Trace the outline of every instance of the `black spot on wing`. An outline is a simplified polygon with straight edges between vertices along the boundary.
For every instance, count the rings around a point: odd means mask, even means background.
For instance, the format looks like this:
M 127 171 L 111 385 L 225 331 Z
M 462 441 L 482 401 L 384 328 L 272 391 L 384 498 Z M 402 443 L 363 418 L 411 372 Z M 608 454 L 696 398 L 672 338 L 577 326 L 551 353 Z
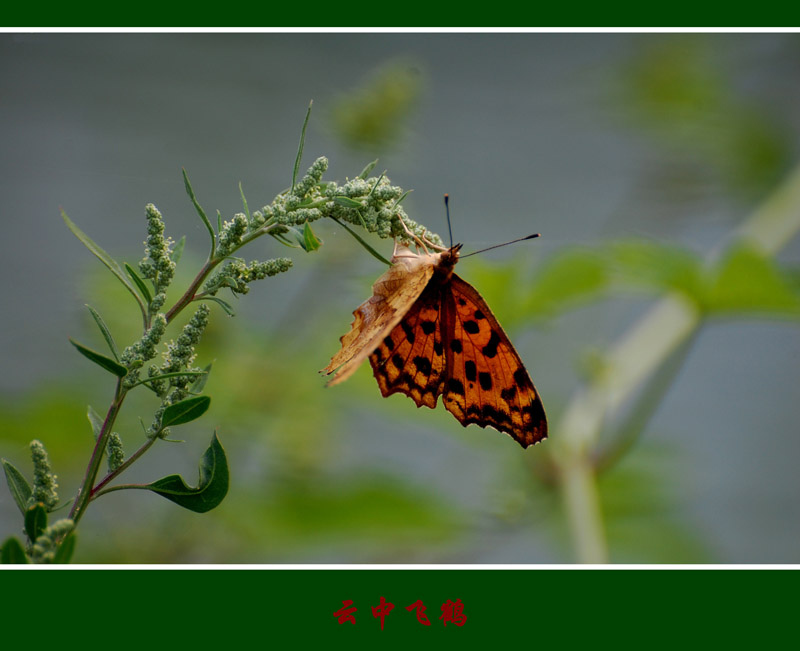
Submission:
M 532 385 L 532 383 L 523 367 L 520 367 L 514 372 L 513 377 L 517 387 L 522 388 L 527 386 Z
M 480 330 L 480 329 L 476 321 L 470 320 L 466 320 L 468 321 L 463 322 L 463 327 L 466 332 L 470 334 L 477 334 Z
M 447 383 L 447 387 L 448 391 L 462 396 L 465 394 L 463 383 L 459 380 L 454 378 L 450 378 Z
M 482 351 L 485 356 L 489 358 L 494 358 L 497 354 L 498 350 L 498 346 L 501 340 L 497 333 L 493 330 L 490 337 L 489 342 L 483 347 Z
M 516 395 L 517 389 L 514 385 L 513 387 L 506 388 L 501 391 L 501 398 L 507 402 L 510 402 L 514 397 Z
M 415 335 L 413 330 L 411 326 L 405 321 L 401 321 L 400 325 L 404 333 L 409 344 L 413 345 L 415 340 Z
M 466 378 L 469 382 L 475 382 L 477 378 L 477 371 L 475 362 L 471 360 L 466 361 L 464 366 Z
M 413 359 L 413 362 L 418 372 L 419 372 L 425 375 L 430 375 L 432 368 L 431 361 L 427 358 L 418 356 Z
M 472 422 L 484 427 L 490 425 L 503 430 L 512 422 L 509 415 L 496 409 L 492 406 L 487 404 L 482 406 L 472 405 L 468 407 L 466 412 L 467 418 L 467 422 Z

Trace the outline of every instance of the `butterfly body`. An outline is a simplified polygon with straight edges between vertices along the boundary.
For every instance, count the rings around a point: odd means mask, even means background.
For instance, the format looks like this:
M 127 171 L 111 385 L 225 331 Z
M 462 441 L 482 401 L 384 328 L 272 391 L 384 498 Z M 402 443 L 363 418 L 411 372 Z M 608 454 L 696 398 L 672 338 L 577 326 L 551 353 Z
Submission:
M 406 247 L 396 247 L 391 266 L 373 285 L 373 296 L 356 309 L 351 330 L 341 338 L 342 347 L 323 372 L 336 373 L 328 385 L 337 384 L 351 375 L 364 359 L 368 357 L 383 397 L 405 393 L 419 406 L 435 407 L 441 394 L 445 407 L 465 426 L 472 423 L 508 433 L 524 448 L 547 437 L 547 420 L 541 400 L 519 356 L 484 300 L 476 290 L 454 273 L 461 244 L 436 253 L 416 254 Z

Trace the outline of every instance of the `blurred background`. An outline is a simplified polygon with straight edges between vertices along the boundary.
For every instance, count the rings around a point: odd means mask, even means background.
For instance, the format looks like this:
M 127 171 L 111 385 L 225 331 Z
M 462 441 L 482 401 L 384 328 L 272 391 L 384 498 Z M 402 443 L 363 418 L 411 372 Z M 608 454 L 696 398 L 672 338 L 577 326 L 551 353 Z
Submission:
M 0 348 L 0 454 L 31 478 L 28 442 L 37 437 L 47 446 L 63 500 L 75 495 L 93 444 L 86 405 L 105 412 L 114 383 L 68 344 L 70 336 L 98 350 L 104 345 L 84 304 L 98 308 L 122 346 L 139 337 L 140 317 L 125 290 L 68 230 L 60 218 L 59 208 L 116 259 L 135 264 L 143 254 L 145 203 L 156 203 L 173 238 L 187 237 L 173 300 L 203 263 L 208 238 L 184 191 L 180 168 L 186 168 L 198 199 L 210 215 L 242 212 L 239 182 L 253 210 L 289 186 L 305 111 L 313 99 L 302 170 L 323 154 L 331 161 L 325 180 L 353 178 L 374 158 L 394 184 L 413 191 L 402 203 L 410 217 L 447 238 L 442 195 L 450 193 L 454 236 L 466 252 L 539 231 L 543 238 L 463 260 L 457 272 L 482 293 L 518 349 L 547 407 L 552 439 L 525 451 L 503 433 L 460 425 L 445 409 L 418 409 L 404 395 L 383 399 L 367 365 L 341 386 L 326 389 L 320 375 L 383 267 L 334 222 L 314 224 L 324 247 L 308 254 L 263 237 L 242 253 L 252 260 L 291 255 L 296 266 L 286 274 L 254 284 L 250 293 L 235 302 L 235 319 L 217 309 L 198 352 L 197 365 L 215 361 L 206 389 L 213 402 L 205 417 L 173 432 L 186 443 L 159 443 L 123 477 L 126 482 L 149 482 L 175 471 L 196 484 L 198 462 L 215 429 L 230 458 L 230 493 L 217 510 L 198 516 L 146 491 L 119 491 L 94 502 L 80 525 L 75 563 L 568 563 L 580 560 L 551 458 L 563 414 L 580 388 L 591 384 L 606 355 L 664 294 L 677 288 L 709 307 L 687 346 L 669 357 L 655 381 L 625 403 L 633 417 L 604 429 L 602 442 L 619 452 L 596 476 L 608 561 L 626 563 L 800 563 L 800 435 L 800 353 L 797 218 L 800 204 L 782 205 L 777 218 L 788 235 L 769 255 L 725 256 L 726 241 L 791 177 L 800 152 L 800 37 L 796 34 L 350 34 L 0 34 L 0 114 L 4 303 Z M 139 446 L 156 404 L 151 394 L 129 397 L 117 428 L 130 452 Z M 0 539 L 21 534 L 21 517 L 4 484 L 0 493 Z M 388 257 L 392 243 L 370 236 L 370 243 Z

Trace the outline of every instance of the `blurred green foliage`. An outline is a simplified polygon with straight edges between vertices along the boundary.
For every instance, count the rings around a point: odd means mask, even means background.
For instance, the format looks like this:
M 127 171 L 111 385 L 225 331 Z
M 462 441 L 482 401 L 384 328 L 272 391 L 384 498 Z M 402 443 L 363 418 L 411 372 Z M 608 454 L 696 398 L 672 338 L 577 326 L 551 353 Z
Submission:
M 360 88 L 350 88 L 335 101 L 330 113 L 329 125 L 333 133 L 345 144 L 353 149 L 374 152 L 385 151 L 403 140 L 410 116 L 419 101 L 425 86 L 425 80 L 421 64 L 412 60 L 401 59 L 387 62 L 372 72 Z
M 792 150 L 784 128 L 764 103 L 740 90 L 721 63 L 723 52 L 717 51 L 720 41 L 707 34 L 683 34 L 658 40 L 632 57 L 623 95 L 628 113 L 649 137 L 658 138 L 662 169 L 661 181 L 672 191 L 691 187 L 696 189 L 705 186 L 706 190 L 719 195 L 754 199 L 777 182 L 791 160 Z M 681 181 L 677 185 L 669 179 Z

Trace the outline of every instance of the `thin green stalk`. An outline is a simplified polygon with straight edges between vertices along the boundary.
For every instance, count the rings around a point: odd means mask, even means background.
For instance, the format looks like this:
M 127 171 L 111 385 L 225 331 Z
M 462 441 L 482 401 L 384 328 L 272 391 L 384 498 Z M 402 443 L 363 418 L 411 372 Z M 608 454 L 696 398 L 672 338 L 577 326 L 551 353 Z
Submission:
M 225 260 L 225 257 L 215 258 L 208 259 L 206 262 L 181 298 L 176 302 L 166 315 L 167 322 L 169 323 L 188 305 L 198 297 L 197 291 L 215 267 Z M 271 224 L 262 227 L 258 230 L 243 238 L 239 245 L 230 252 L 231 255 L 236 251 L 255 239 L 269 233 L 279 225 Z
M 91 492 L 90 500 L 95 499 L 101 495 L 119 488 L 117 487 L 103 490 L 103 487 L 121 474 L 150 448 L 158 438 L 157 435 L 149 438 L 140 448 L 127 459 L 116 469 L 105 476 L 94 488 Z
M 143 489 L 150 490 L 147 486 L 139 484 L 119 484 L 112 487 L 107 488 L 103 490 L 96 492 L 92 499 L 94 499 L 100 496 L 120 490 L 139 489 Z
M 91 498 L 93 486 L 99 470 L 114 423 L 127 393 L 122 388 L 121 379 L 118 379 L 113 400 L 100 431 L 82 483 L 68 517 L 77 525 L 84 513 Z
M 167 323 L 169 323 L 190 303 L 194 300 L 197 290 L 202 284 L 211 272 L 221 261 L 221 259 L 214 259 L 206 262 L 198 274 L 189 286 L 183 295 L 166 314 Z

